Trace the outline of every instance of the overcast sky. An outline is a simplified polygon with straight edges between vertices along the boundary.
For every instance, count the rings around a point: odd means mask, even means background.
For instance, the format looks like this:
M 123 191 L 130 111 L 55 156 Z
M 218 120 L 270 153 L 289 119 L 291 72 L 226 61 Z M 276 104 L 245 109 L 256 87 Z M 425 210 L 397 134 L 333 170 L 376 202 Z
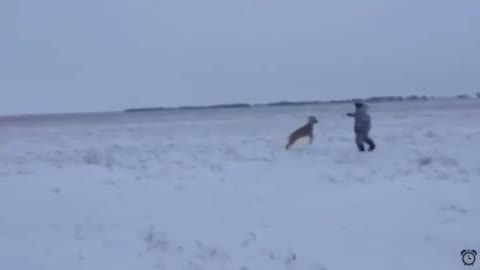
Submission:
M 127 107 L 193 105 L 238 102 L 259 102 L 285 100 L 335 99 L 376 95 L 405 95 L 409 94 L 450 95 L 480 91 L 480 1 L 476 0 L 361 0 L 289 0 L 40 0 L 1 0 L 0 5 L 0 114 L 119 110 Z

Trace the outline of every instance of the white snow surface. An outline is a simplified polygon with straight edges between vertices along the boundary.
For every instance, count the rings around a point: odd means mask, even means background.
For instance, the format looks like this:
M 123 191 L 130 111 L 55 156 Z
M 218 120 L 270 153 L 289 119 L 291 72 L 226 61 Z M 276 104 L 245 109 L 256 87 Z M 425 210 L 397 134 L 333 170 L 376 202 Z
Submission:
M 148 270 L 216 269 L 249 270 L 307 269 L 318 270 L 388 270 L 465 269 L 460 254 L 461 249 L 480 249 L 480 119 L 480 101 L 439 101 L 381 104 L 369 104 L 373 122 L 372 137 L 378 145 L 377 151 L 361 153 L 354 146 L 353 119 L 344 115 L 354 107 L 346 104 L 277 108 L 230 109 L 178 112 L 125 113 L 8 118 L 0 120 L 0 269 L 11 270 Z M 290 152 L 284 149 L 288 134 L 305 123 L 308 115 L 315 115 L 319 120 L 313 145 L 297 144 Z

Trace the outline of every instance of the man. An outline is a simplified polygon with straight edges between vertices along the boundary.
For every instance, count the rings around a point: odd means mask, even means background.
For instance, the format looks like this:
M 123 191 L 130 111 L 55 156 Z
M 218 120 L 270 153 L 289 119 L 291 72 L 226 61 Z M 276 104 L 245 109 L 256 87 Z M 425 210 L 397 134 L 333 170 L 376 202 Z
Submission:
M 363 143 L 366 143 L 369 147 L 368 151 L 372 151 L 377 147 L 373 141 L 369 136 L 369 134 L 371 127 L 371 118 L 367 110 L 366 105 L 360 102 L 356 102 L 355 107 L 356 109 L 354 113 L 347 113 L 347 116 L 354 118 L 354 130 L 356 138 L 355 137 L 355 142 L 359 151 L 364 152 L 365 148 Z

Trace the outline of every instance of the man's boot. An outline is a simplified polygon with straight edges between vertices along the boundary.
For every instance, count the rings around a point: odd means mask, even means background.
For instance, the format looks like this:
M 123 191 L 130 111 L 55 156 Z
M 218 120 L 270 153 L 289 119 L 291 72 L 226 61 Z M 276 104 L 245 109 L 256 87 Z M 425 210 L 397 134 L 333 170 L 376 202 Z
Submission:
M 372 139 L 368 138 L 364 141 L 368 144 L 369 148 L 368 151 L 371 151 L 375 150 L 376 146 Z
M 363 144 L 357 144 L 357 147 L 360 152 L 364 152 L 365 150 L 365 148 Z

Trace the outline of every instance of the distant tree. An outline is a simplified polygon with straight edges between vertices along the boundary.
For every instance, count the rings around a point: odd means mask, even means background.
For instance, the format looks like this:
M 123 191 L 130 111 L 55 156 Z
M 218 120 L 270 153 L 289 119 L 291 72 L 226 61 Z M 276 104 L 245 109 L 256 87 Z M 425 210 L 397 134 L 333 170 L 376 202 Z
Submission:
M 469 99 L 470 97 L 470 96 L 466 94 L 463 94 L 455 96 L 460 99 Z
M 414 95 L 410 95 L 404 98 L 407 100 L 419 100 L 420 98 L 418 96 Z
M 477 98 L 480 98 L 480 92 L 477 92 L 476 95 Z

